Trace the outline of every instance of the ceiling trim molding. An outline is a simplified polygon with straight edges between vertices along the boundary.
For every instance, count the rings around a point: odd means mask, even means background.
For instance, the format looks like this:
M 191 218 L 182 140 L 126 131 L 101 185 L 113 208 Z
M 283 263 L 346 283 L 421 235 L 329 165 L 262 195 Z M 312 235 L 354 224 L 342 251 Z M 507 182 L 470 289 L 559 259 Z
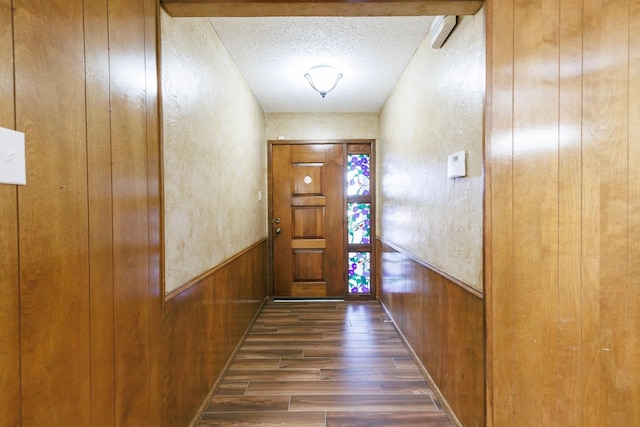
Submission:
M 235 1 L 223 0 L 161 0 L 162 5 L 169 15 L 173 17 L 260 17 L 283 16 L 426 16 L 449 15 L 473 15 L 482 7 L 484 0 L 357 0 L 244 0 Z

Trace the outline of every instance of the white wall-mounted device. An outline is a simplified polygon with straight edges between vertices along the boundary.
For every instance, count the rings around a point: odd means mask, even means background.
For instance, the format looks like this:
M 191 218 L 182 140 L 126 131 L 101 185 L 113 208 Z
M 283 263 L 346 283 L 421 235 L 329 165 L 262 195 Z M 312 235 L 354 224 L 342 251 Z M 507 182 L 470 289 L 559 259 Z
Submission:
M 447 172 L 448 178 L 466 177 L 466 151 L 460 151 L 455 153 L 448 156 Z
M 22 185 L 26 185 L 26 167 L 25 144 L 25 135 L 24 133 L 0 127 L 0 184 Z
M 440 15 L 435 17 L 431 25 L 431 45 L 433 49 L 438 49 L 442 46 L 449 35 L 451 33 L 457 22 L 457 16 L 453 15 L 444 16 Z

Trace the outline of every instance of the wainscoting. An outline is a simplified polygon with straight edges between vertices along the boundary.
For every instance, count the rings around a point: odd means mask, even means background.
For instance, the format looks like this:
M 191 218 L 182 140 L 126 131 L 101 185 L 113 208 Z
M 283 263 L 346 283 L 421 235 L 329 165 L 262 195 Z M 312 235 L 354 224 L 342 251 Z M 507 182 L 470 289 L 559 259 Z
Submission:
M 265 299 L 267 290 L 267 240 L 258 243 L 202 276 L 181 291 L 170 295 L 165 306 L 163 353 L 165 370 L 164 427 L 182 427 L 190 425 L 224 368 Z
M 405 253 L 379 240 L 378 248 L 380 272 L 379 279 L 380 299 L 457 418 L 465 426 L 485 426 L 484 340 L 483 327 L 483 300 L 471 290 L 467 290 Z

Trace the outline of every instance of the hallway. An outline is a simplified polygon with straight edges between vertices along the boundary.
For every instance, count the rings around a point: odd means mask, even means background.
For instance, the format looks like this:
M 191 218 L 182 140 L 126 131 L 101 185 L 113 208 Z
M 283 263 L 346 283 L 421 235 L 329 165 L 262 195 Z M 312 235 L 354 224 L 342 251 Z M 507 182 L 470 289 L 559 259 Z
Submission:
M 266 304 L 226 372 L 200 421 L 199 426 L 221 425 L 286 426 L 448 426 L 452 425 L 379 303 L 371 302 L 271 302 Z

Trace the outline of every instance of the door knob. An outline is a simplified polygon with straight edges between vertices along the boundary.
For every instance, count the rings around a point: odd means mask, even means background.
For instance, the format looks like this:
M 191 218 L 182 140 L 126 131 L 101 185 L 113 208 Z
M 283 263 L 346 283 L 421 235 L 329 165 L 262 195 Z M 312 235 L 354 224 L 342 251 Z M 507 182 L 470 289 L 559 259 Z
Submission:
M 277 228 L 274 230 L 275 234 L 280 234 L 282 230 L 281 229 L 279 226 L 278 228 Z
M 278 216 L 277 219 L 276 217 L 274 221 L 276 224 L 280 224 L 281 220 Z

